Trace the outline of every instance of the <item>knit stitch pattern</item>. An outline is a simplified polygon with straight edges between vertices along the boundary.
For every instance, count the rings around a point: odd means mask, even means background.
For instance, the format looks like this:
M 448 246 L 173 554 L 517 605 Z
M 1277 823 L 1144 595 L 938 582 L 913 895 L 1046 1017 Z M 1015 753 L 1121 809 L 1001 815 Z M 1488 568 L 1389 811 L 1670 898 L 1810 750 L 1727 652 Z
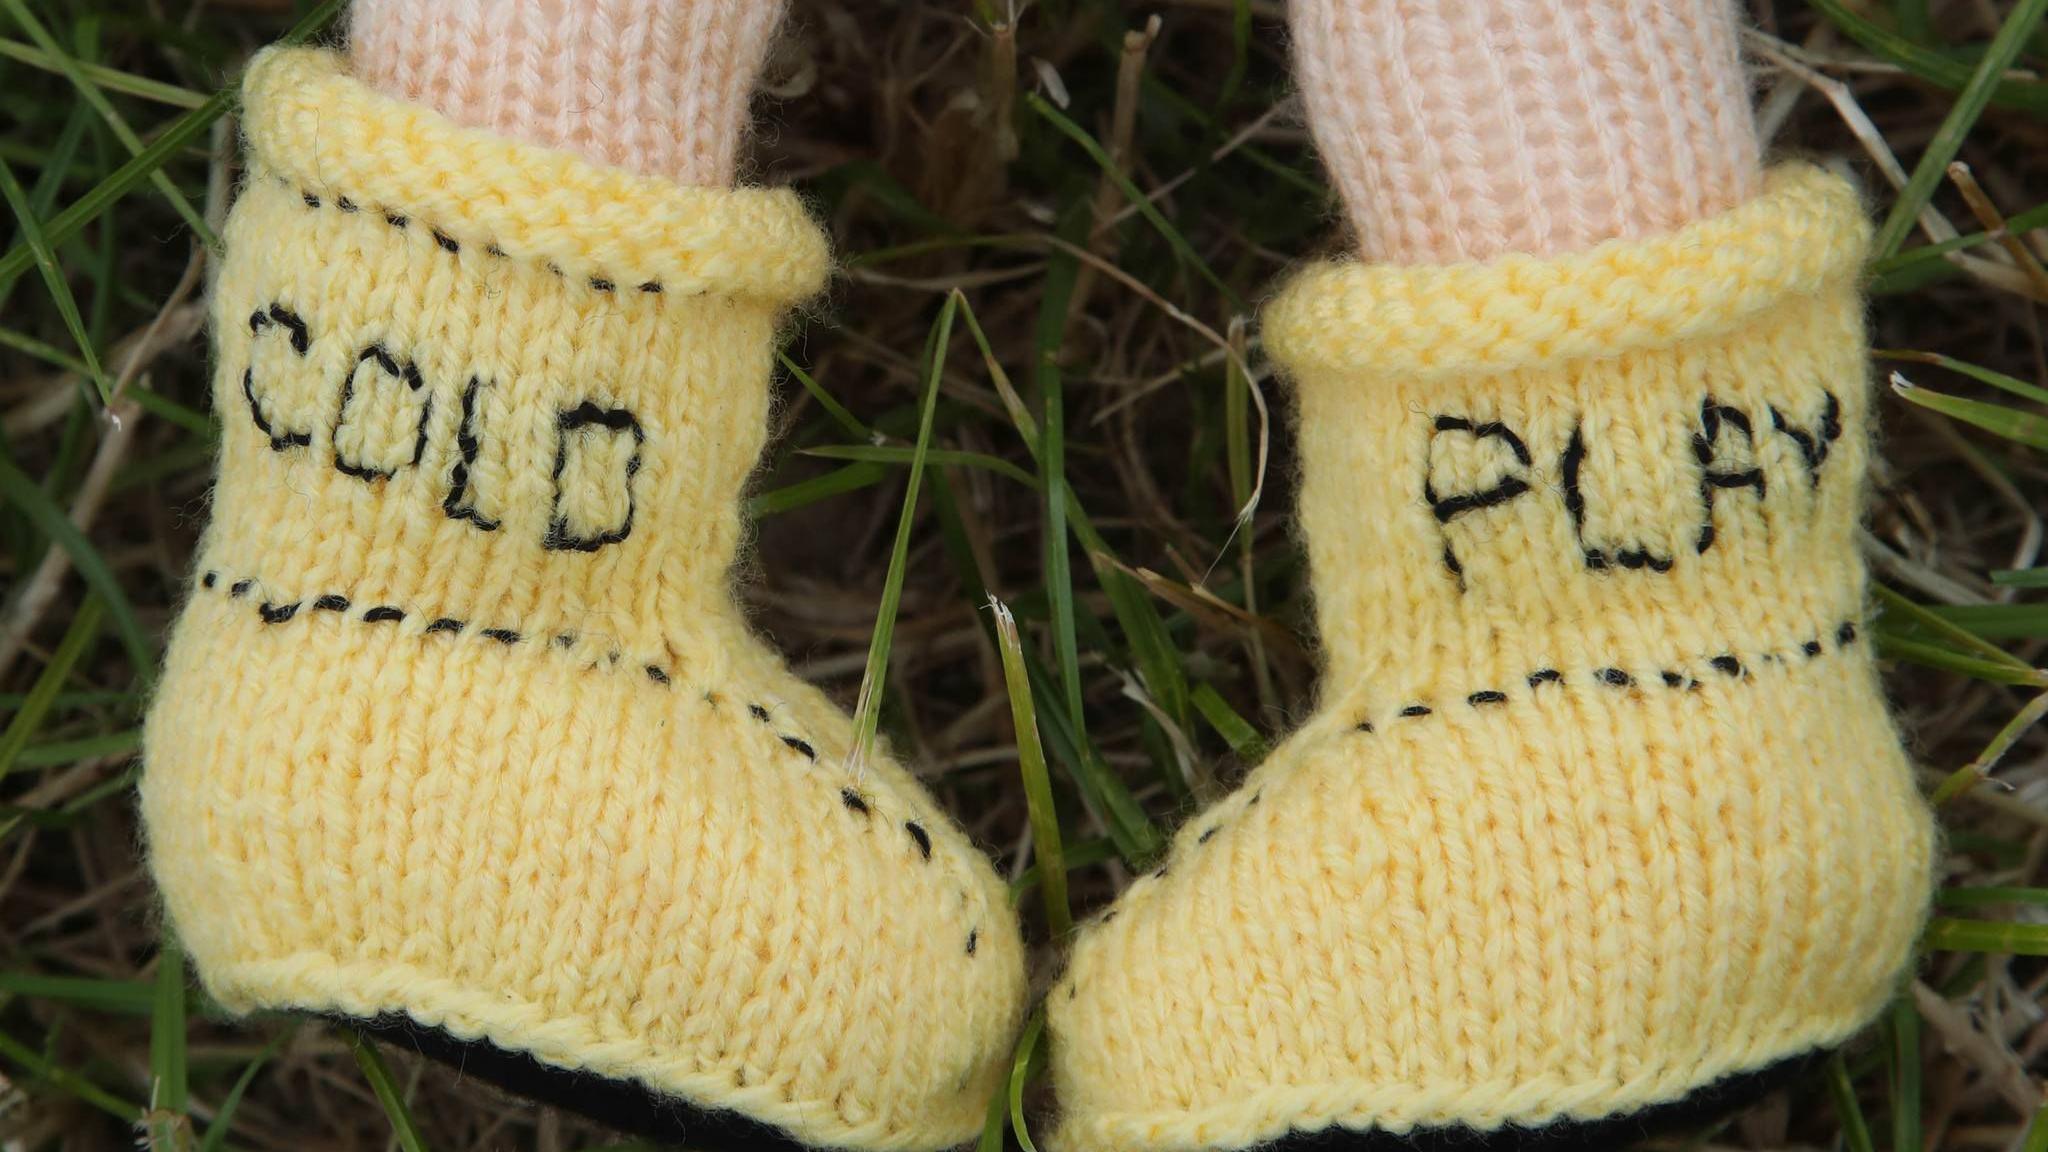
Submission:
M 765 438 L 774 329 L 789 303 L 818 289 L 828 268 L 824 240 L 788 191 L 685 189 L 465 128 L 366 89 L 324 52 L 270 51 L 252 67 L 245 96 L 251 161 L 214 302 L 223 453 L 213 512 L 146 733 L 142 796 L 151 863 L 175 926 L 209 991 L 232 1011 L 287 1008 L 368 1018 L 403 1013 L 423 1025 L 771 1124 L 808 1144 L 870 1149 L 939 1149 L 975 1134 L 1002 1073 L 1026 995 L 1023 954 L 1004 884 L 904 769 L 883 756 L 849 772 L 850 721 L 749 633 L 726 583 L 741 531 L 738 497 Z
M 1266 313 L 1267 346 L 1297 384 L 1304 473 L 1301 503 L 1328 669 L 1322 708 L 1235 793 L 1182 829 L 1167 864 L 1083 932 L 1048 1003 L 1063 1152 L 1241 1148 L 1300 1130 L 1529 1126 L 1626 1114 L 1849 1037 L 1886 1004 L 1911 954 L 1930 892 L 1933 826 L 1886 712 L 1862 621 L 1866 579 L 1853 543 L 1868 449 L 1868 387 L 1856 283 L 1868 228 L 1849 190 L 1814 169 L 1789 167 L 1757 199 L 1659 240 L 1612 242 L 1571 256 L 1416 269 L 1330 264 L 1299 275 Z

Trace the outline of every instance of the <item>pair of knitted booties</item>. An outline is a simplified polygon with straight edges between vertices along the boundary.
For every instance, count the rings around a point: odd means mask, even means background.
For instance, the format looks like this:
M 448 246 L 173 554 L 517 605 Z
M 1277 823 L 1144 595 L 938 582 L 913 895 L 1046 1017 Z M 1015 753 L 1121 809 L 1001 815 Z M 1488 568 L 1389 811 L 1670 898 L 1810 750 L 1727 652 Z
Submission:
M 979 1132 L 1030 999 L 1023 947 L 1004 884 L 905 770 L 885 760 L 848 775 L 849 721 L 750 634 L 725 585 L 740 529 L 738 496 L 762 446 L 775 324 L 828 274 L 826 243 L 787 191 L 683 189 L 460 127 L 367 90 L 326 53 L 271 51 L 246 83 L 251 165 L 215 298 L 224 453 L 213 515 L 147 734 L 143 797 L 151 859 L 173 922 L 211 993 L 230 1010 L 287 1009 L 352 1020 L 536 1096 L 709 1146 L 943 1149 Z M 1593 1137 L 1845 1040 L 1884 1004 L 1911 952 L 1930 877 L 1931 825 L 1878 694 L 1854 544 L 1869 424 L 1856 280 L 1867 228 L 1837 181 L 1796 166 L 1777 172 L 1760 198 L 1673 235 L 1565 256 L 1413 270 L 1331 264 L 1301 274 L 1266 312 L 1267 346 L 1298 384 L 1308 542 L 1329 674 L 1323 707 L 1233 795 L 1188 822 L 1165 865 L 1084 930 L 1047 995 L 1061 1152 L 1234 1148 L 1294 1139 Z

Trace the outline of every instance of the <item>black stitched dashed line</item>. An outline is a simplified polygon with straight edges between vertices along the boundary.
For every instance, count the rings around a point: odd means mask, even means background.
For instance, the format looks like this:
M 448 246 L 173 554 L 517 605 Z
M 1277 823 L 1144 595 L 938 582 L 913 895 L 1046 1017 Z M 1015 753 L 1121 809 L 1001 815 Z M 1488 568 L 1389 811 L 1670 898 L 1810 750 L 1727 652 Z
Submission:
M 1682 687 L 1685 682 L 1685 678 L 1677 672 L 1667 670 L 1660 672 L 1660 678 L 1666 687 L 1675 688 Z
M 438 245 L 452 253 L 460 253 L 460 242 L 435 228 L 433 235 Z M 589 287 L 600 292 L 613 292 L 616 288 L 616 281 L 610 277 L 593 276 L 588 279 Z M 408 215 L 386 211 L 383 216 L 388 225 L 399 230 L 407 230 L 411 222 Z M 299 195 L 308 208 L 317 209 L 323 206 L 323 200 L 311 189 L 299 189 Z M 337 195 L 333 205 L 344 212 L 355 213 L 360 207 L 346 195 Z M 638 291 L 657 294 L 665 291 L 660 281 L 648 280 L 637 285 Z M 508 255 L 496 242 L 487 242 L 484 250 L 489 256 L 506 259 Z M 562 269 L 551 260 L 544 266 L 554 275 L 563 276 Z M 291 183 L 280 176 L 275 179 L 281 188 L 292 188 Z
M 1168 876 L 1170 871 L 1170 866 L 1162 865 L 1151 874 L 1151 878 L 1155 880 L 1162 880 Z
M 350 606 L 350 601 L 347 597 L 336 594 L 325 594 L 315 599 L 313 606 L 315 610 L 338 612 L 346 612 Z
M 232 584 L 230 588 L 230 596 L 239 598 L 245 595 L 253 585 L 253 580 L 243 579 Z
M 521 640 L 521 634 L 514 630 L 502 628 L 488 628 L 481 630 L 481 635 L 507 645 L 514 644 Z
M 1494 705 L 1506 703 L 1508 699 L 1506 693 L 1496 690 L 1482 690 L 1470 694 L 1467 698 L 1467 703 L 1475 707 L 1485 705 Z
M 555 647 L 566 650 L 573 647 L 577 639 L 576 635 L 572 633 L 561 633 L 554 636 L 552 641 Z
M 978 929 L 970 931 L 966 944 L 966 954 L 971 957 L 976 954 L 978 947 Z
M 259 605 L 259 615 L 265 624 L 278 624 L 288 621 L 296 615 L 301 605 L 299 601 L 279 605 L 266 602 Z
M 209 589 L 215 587 L 217 580 L 217 572 L 209 571 L 204 573 L 201 582 L 203 587 Z
M 870 814 L 870 808 L 865 798 L 855 790 L 849 788 L 840 790 L 843 806 L 861 815 L 865 816 Z
M 1837 640 L 1839 645 L 1846 646 L 1854 643 L 1857 638 L 1857 629 L 1853 623 L 1846 622 L 1837 630 Z
M 769 722 L 770 715 L 767 709 L 758 703 L 749 703 L 748 711 L 755 719 L 764 723 Z
M 1532 689 L 1543 683 L 1557 683 L 1563 680 L 1562 673 L 1552 668 L 1544 668 L 1532 673 L 1527 677 L 1527 681 Z
M 932 857 L 932 841 L 928 832 L 916 821 L 908 821 L 903 825 L 906 831 L 917 847 L 923 859 L 929 861 Z
M 1370 721 L 1360 721 L 1355 727 L 1356 731 L 1367 734 L 1373 734 L 1374 728 Z
M 1401 709 L 1399 715 L 1403 717 L 1418 717 L 1430 715 L 1433 709 L 1426 705 L 1418 704 L 1412 704 Z
M 1101 918 L 1100 923 L 1106 926 L 1111 923 L 1118 917 L 1120 910 L 1113 908 L 1106 912 Z
M 1716 670 L 1730 677 L 1739 677 L 1743 675 L 1744 669 L 1742 662 L 1732 654 L 1725 654 L 1711 659 L 1708 663 Z
M 658 684 L 666 686 L 671 683 L 669 675 L 659 666 L 650 664 L 645 667 L 644 671 L 648 678 Z
M 429 623 L 425 629 L 426 634 L 443 633 L 459 634 L 466 626 L 465 622 L 454 618 L 440 617 Z
M 1262 798 L 1262 791 L 1257 791 L 1249 798 L 1246 803 L 1247 808 L 1255 806 L 1259 804 Z
M 1214 838 L 1221 830 L 1221 825 L 1206 830 L 1197 837 L 1197 845 L 1205 844 Z
M 806 741 L 798 737 L 785 734 L 779 737 L 785 745 L 812 761 L 817 760 L 817 754 L 813 746 Z
M 398 622 L 405 619 L 406 613 L 398 608 L 386 605 L 373 607 L 367 610 L 362 617 L 363 621 L 367 623 Z
M 1596 676 L 1607 685 L 1614 687 L 1629 687 L 1634 685 L 1634 679 L 1630 674 L 1620 668 L 1608 667 L 1597 670 Z
M 1809 657 L 1814 657 L 1820 655 L 1823 650 L 1823 645 L 1817 640 L 1808 640 L 1802 647 L 1802 651 Z

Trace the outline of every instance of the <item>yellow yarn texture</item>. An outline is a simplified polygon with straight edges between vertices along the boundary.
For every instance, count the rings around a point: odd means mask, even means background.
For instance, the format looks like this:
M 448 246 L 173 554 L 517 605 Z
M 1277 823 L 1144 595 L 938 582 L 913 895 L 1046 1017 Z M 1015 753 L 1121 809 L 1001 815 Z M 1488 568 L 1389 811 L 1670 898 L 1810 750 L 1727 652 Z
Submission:
M 808 1144 L 873 1149 L 939 1149 L 974 1135 L 1003 1071 L 1026 996 L 1023 954 L 1003 883 L 906 771 L 885 758 L 849 771 L 850 721 L 750 634 L 726 584 L 740 535 L 739 496 L 766 434 L 773 335 L 787 305 L 819 288 L 829 267 L 824 239 L 788 191 L 684 189 L 467 129 L 368 91 L 326 52 L 271 51 L 250 70 L 244 104 L 251 159 L 214 302 L 224 443 L 213 513 L 146 735 L 142 794 L 151 862 L 175 925 L 210 992 L 231 1009 L 293 1008 L 368 1017 L 390 1014 L 774 1125 Z
M 1186 825 L 1167 863 L 1083 933 L 1049 1002 L 1061 1152 L 1242 1148 L 1298 1129 L 1534 1125 L 1628 1113 L 1847 1038 L 1882 1008 L 1908 962 L 1929 895 L 1933 827 L 1884 706 L 1862 620 L 1867 586 L 1853 541 L 1869 444 L 1869 399 L 1857 280 L 1868 229 L 1851 192 L 1832 177 L 1797 165 L 1775 172 L 1760 198 L 1673 235 L 1560 257 L 1405 270 L 1334 263 L 1301 274 L 1267 310 L 1267 346 L 1297 384 L 1304 477 L 1301 504 L 1327 664 L 1323 706 L 1239 791 Z

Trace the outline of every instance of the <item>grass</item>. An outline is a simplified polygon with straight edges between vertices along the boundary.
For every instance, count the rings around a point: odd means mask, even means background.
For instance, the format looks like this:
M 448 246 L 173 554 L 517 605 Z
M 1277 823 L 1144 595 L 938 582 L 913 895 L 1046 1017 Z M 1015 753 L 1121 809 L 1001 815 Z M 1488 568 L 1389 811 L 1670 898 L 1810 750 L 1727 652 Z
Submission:
M 1006 873 L 1039 957 L 1155 858 L 1175 824 L 1230 787 L 1312 704 L 1304 562 L 1287 517 L 1293 464 L 1252 308 L 1291 261 L 1341 245 L 1334 204 L 1289 95 L 1277 6 L 1265 0 L 1172 0 L 1145 11 L 1103 0 L 1048 0 L 1011 18 L 991 6 L 805 1 L 772 66 L 755 171 L 802 189 L 832 226 L 845 275 L 783 350 L 775 443 L 749 498 L 760 523 L 742 595 L 769 635 L 919 768 Z M 139 859 L 133 788 L 141 711 L 204 514 L 215 435 L 200 321 L 211 247 L 236 180 L 232 79 L 254 49 L 284 36 L 332 38 L 339 3 L 0 0 L 0 558 L 0 1144 L 9 1149 L 390 1149 L 623 1149 L 616 1136 L 321 1025 L 226 1021 L 198 990 L 159 922 Z M 1815 157 L 1863 179 L 1883 240 L 1870 269 L 1885 448 L 1865 547 L 1882 587 L 1877 627 L 1891 691 L 1947 833 L 1942 892 L 1917 980 L 1864 1038 L 1746 1115 L 1669 1147 L 2048 1150 L 2040 1077 L 2048 1054 L 2048 752 L 2043 494 L 2048 494 L 2048 273 L 2048 31 L 2043 0 L 1755 0 L 1762 118 L 1776 148 Z M 1026 1145 L 1045 1104 L 1043 1035 L 1034 1017 L 981 1146 Z

